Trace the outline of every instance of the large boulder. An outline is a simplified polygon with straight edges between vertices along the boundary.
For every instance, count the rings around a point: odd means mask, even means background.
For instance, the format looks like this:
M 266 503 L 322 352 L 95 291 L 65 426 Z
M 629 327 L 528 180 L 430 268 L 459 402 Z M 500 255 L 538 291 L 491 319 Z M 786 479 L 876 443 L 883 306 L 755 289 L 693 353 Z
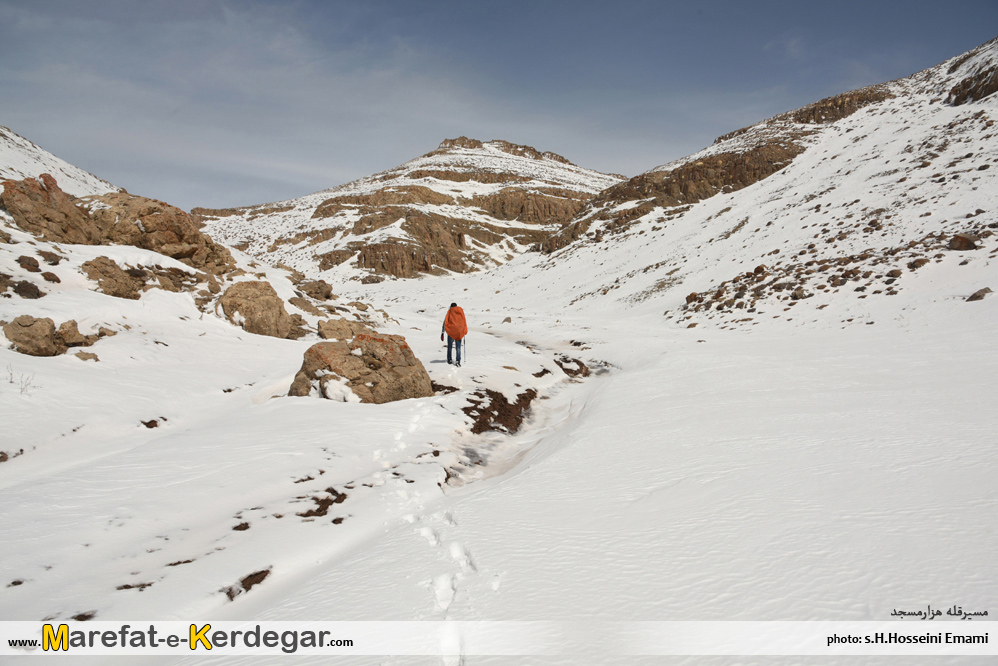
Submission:
M 67 320 L 57 328 L 51 318 L 36 318 L 30 315 L 23 315 L 3 325 L 3 333 L 12 344 L 14 350 L 20 353 L 36 356 L 54 356 L 62 354 L 70 347 L 90 347 L 103 335 L 113 335 L 114 332 L 102 328 L 99 334 L 85 335 L 81 333 L 75 320 Z
M 285 308 L 284 302 L 278 295 L 270 283 L 263 281 L 244 281 L 231 285 L 218 299 L 225 316 L 231 321 L 251 333 L 281 338 L 296 337 L 298 330 Z
M 109 295 L 121 298 L 136 300 L 140 298 L 139 290 L 144 286 L 144 280 L 128 273 L 107 256 L 101 256 L 83 263 L 81 268 L 88 278 L 97 282 L 99 291 Z
M 979 237 L 971 233 L 956 233 L 950 240 L 948 246 L 950 250 L 963 251 L 969 251 L 977 249 L 977 244 L 980 240 Z
M 66 352 L 66 347 L 58 336 L 57 338 L 55 324 L 51 318 L 36 318 L 29 315 L 23 315 L 16 318 L 11 322 L 3 326 L 3 333 L 13 345 L 14 350 L 21 353 L 34 356 L 55 356 Z
M 319 320 L 317 327 L 318 333 L 321 338 L 325 339 L 348 340 L 362 334 L 375 335 L 374 331 L 361 322 L 347 320 L 341 317 L 340 318 Z
M 298 285 L 298 288 L 307 295 L 317 300 L 328 300 L 332 298 L 337 298 L 333 294 L 331 285 L 320 279 L 315 281 L 304 282 Z
M 379 404 L 398 400 L 432 396 L 433 392 L 430 379 L 423 365 L 415 356 L 401 335 L 358 334 L 351 342 L 320 342 L 306 350 L 301 368 L 297 374 L 289 392 L 290 396 L 309 396 L 315 387 L 323 397 L 348 401 L 358 399 L 362 402 Z

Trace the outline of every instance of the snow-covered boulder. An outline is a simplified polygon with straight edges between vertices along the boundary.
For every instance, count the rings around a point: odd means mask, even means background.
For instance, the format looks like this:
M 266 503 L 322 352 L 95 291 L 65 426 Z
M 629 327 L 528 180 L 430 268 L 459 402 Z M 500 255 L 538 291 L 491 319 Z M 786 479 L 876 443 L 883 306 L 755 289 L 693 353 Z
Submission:
M 114 333 L 103 328 L 99 334 L 85 335 L 81 333 L 75 320 L 68 320 L 57 328 L 52 318 L 36 318 L 30 315 L 21 315 L 9 323 L 4 323 L 2 327 L 4 335 L 12 344 L 13 349 L 19 353 L 35 356 L 53 356 L 64 354 L 69 347 L 92 346 L 101 336 Z
M 378 404 L 411 398 L 433 396 L 431 381 L 423 365 L 415 356 L 403 337 L 397 335 L 359 334 L 349 342 L 320 342 L 306 350 L 301 368 L 297 374 L 289 392 L 289 396 L 308 396 L 317 388 L 319 395 L 331 399 L 352 402 L 358 401 Z
M 298 337 L 298 328 L 286 310 L 284 302 L 278 295 L 270 283 L 263 281 L 244 281 L 231 285 L 220 297 L 219 304 L 228 319 L 250 333 L 281 338 L 291 338 Z

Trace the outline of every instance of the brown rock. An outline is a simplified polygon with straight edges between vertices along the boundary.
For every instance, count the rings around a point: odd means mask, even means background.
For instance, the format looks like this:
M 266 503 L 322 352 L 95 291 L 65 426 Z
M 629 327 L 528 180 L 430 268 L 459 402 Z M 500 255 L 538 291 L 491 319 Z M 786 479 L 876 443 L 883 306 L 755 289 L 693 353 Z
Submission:
M 324 339 L 349 340 L 360 334 L 376 335 L 375 331 L 363 324 L 359 322 L 347 320 L 343 318 L 320 320 L 317 327 L 319 336 Z
M 20 353 L 35 356 L 54 356 L 65 352 L 66 348 L 56 336 L 56 330 L 53 320 L 49 318 L 36 318 L 29 315 L 22 315 L 2 327 L 4 334 L 13 345 L 14 350 Z
M 159 252 L 196 268 L 216 273 L 230 272 L 235 265 L 230 253 L 201 232 L 193 219 L 184 211 L 159 201 L 117 192 L 77 199 L 61 191 L 53 177 L 43 173 L 38 179 L 28 178 L 20 181 L 4 180 L 0 201 L 19 227 L 48 241 L 81 244 L 126 244 Z M 76 202 L 100 203 L 92 213 Z
M 39 250 L 38 253 L 46 262 L 48 264 L 52 266 L 56 266 L 65 258 L 55 253 L 43 250 Z
M 53 283 L 60 283 L 61 281 L 58 276 L 51 272 L 43 272 L 41 275 L 43 279 L 44 279 L 48 282 Z
M 74 355 L 84 361 L 91 360 L 98 362 L 100 361 L 98 357 L 95 353 L 79 351 Z
M 887 276 L 891 278 L 898 278 L 902 276 L 902 271 L 899 269 L 893 269 L 889 271 L 888 270 Z
M 21 255 L 23 256 L 18 257 L 16 261 L 21 267 L 23 269 L 29 272 L 41 272 L 38 260 L 32 257 Z
M 917 269 L 930 263 L 930 260 L 926 258 L 918 258 L 913 261 L 908 263 L 907 267 L 912 270 L 917 270 Z
M 313 281 L 303 282 L 297 286 L 300 290 L 311 298 L 322 301 L 334 298 L 331 285 L 321 279 Z
M 422 364 L 414 355 L 402 336 L 360 334 L 350 342 L 323 342 L 315 344 L 305 352 L 303 363 L 289 392 L 290 396 L 308 396 L 316 382 L 323 397 L 343 399 L 343 392 L 336 387 L 343 379 L 347 388 L 363 402 L 379 404 L 404 399 L 433 396 L 433 391 L 430 380 Z
M 288 302 L 298 308 L 306 312 L 321 317 L 326 315 L 306 299 L 298 296 L 296 296 L 289 299 Z
M 263 281 L 244 281 L 231 285 L 218 300 L 226 317 L 231 321 L 241 326 L 247 332 L 281 338 L 291 337 L 293 326 L 292 321 L 285 308 L 284 303 L 270 284 Z
M 155 251 L 178 260 L 192 267 L 217 274 L 231 271 L 234 267 L 234 261 L 227 249 L 217 244 L 209 237 L 201 232 L 194 220 L 182 210 L 159 201 L 120 192 L 85 198 L 105 204 L 93 212 L 92 217 L 102 232 L 102 241 L 117 244 L 131 245 Z
M 28 281 L 20 281 L 12 284 L 14 292 L 19 296 L 26 299 L 37 299 L 46 295 L 46 293 L 40 290 L 37 285 Z
M 140 295 L 139 290 L 146 284 L 142 278 L 132 276 L 138 274 L 131 268 L 131 274 L 120 267 L 112 260 L 104 255 L 83 263 L 82 269 L 88 278 L 97 282 L 99 291 L 112 296 L 133 300 L 139 299 Z
M 2 182 L 3 190 L 0 194 L 0 202 L 7 210 L 21 229 L 40 236 L 47 241 L 83 244 L 99 244 L 101 237 L 100 230 L 85 210 L 75 204 L 75 200 L 60 189 L 51 175 L 42 173 L 38 179 L 28 178 L 20 181 L 8 180 Z
M 977 249 L 977 243 L 981 239 L 977 236 L 969 233 L 958 233 L 951 238 L 948 246 L 950 250 L 963 251 L 968 251 Z
M 987 294 L 993 291 L 989 288 L 985 287 L 975 292 L 969 297 L 967 299 L 968 302 L 978 301 L 984 299 Z
M 66 347 L 89 346 L 93 345 L 100 337 L 95 334 L 83 336 L 78 329 L 78 323 L 74 320 L 68 320 L 59 326 L 56 336 L 62 343 Z

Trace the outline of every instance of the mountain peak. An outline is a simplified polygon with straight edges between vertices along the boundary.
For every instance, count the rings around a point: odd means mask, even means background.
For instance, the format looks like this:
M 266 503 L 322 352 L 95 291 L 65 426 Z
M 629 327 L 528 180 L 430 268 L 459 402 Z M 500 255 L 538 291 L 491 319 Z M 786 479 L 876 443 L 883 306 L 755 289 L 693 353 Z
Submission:
M 454 139 L 444 139 L 435 152 L 446 152 L 458 148 L 473 150 L 489 148 L 513 155 L 538 160 L 549 160 L 565 164 L 576 166 L 561 155 L 550 151 L 542 152 L 530 146 L 512 143 L 504 140 L 495 139 L 485 142 L 475 139 L 462 136 Z

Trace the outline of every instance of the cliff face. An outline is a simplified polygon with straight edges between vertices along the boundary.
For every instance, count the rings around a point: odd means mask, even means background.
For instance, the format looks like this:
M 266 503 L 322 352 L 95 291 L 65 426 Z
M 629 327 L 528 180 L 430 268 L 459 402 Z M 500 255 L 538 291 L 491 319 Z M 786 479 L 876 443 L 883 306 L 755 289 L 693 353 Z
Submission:
M 305 272 L 335 270 L 374 282 L 385 276 L 404 278 L 447 272 L 468 272 L 501 264 L 558 231 L 578 214 L 594 195 L 623 179 L 578 167 L 559 155 L 504 141 L 482 141 L 462 137 L 443 141 L 436 150 L 391 170 L 300 199 L 259 206 L 224 210 L 195 208 L 192 212 L 213 237 L 271 262 L 279 262 Z

